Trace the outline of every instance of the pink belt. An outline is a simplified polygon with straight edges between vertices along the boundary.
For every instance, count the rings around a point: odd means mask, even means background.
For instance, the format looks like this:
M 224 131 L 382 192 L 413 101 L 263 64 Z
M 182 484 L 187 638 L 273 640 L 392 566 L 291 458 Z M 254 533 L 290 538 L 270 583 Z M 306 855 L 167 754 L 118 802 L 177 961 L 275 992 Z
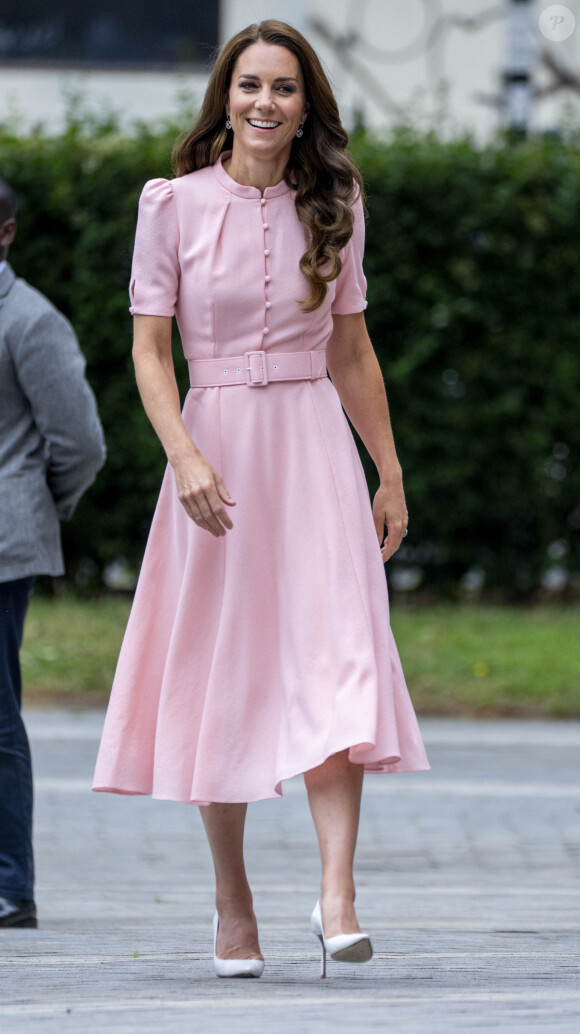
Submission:
M 286 353 L 269 353 L 262 350 L 245 352 L 243 355 L 218 359 L 188 360 L 191 387 L 201 387 L 218 386 L 229 384 L 246 384 L 251 387 L 262 387 L 275 380 L 296 380 L 321 378 L 326 376 L 326 349 Z

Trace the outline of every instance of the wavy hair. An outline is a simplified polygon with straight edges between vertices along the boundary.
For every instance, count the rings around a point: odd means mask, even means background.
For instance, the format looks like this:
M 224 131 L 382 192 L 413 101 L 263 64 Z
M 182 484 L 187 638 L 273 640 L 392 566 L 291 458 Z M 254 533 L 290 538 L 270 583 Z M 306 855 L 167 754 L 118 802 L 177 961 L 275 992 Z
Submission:
M 302 71 L 309 111 L 301 139 L 294 139 L 284 177 L 286 184 L 296 191 L 295 204 L 298 217 L 306 229 L 307 248 L 300 261 L 300 268 L 310 288 L 310 295 L 299 303 L 304 312 L 313 312 L 323 303 L 329 282 L 337 278 L 342 266 L 340 251 L 348 244 L 353 232 L 352 204 L 359 195 L 364 199 L 362 177 L 347 149 L 348 137 L 341 123 L 337 104 L 330 85 L 315 51 L 301 33 L 286 23 L 275 20 L 266 20 L 247 27 L 236 34 L 221 48 L 213 68 L 197 123 L 176 143 L 173 153 L 173 171 L 178 177 L 215 163 L 222 152 L 233 148 L 233 131 L 225 128 L 225 105 L 235 64 L 244 50 L 258 41 L 284 47 L 297 57 Z

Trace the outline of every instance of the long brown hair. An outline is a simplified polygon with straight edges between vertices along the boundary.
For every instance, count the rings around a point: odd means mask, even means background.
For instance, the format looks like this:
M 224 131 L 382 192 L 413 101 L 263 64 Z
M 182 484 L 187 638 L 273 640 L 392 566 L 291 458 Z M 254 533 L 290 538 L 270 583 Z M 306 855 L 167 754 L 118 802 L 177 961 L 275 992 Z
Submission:
M 258 41 L 284 47 L 295 55 L 301 66 L 310 113 L 303 127 L 303 137 L 293 141 L 284 179 L 288 186 L 296 190 L 295 204 L 298 217 L 307 230 L 307 248 L 300 261 L 300 268 L 310 287 L 310 295 L 299 304 L 304 312 L 313 312 L 323 303 L 328 284 L 340 274 L 342 264 L 339 253 L 351 239 L 353 228 L 352 203 L 359 194 L 364 197 L 362 178 L 347 149 L 348 137 L 341 123 L 337 103 L 317 55 L 304 36 L 288 24 L 275 20 L 266 20 L 249 26 L 236 34 L 221 48 L 211 74 L 199 117 L 193 129 L 177 142 L 173 152 L 173 168 L 177 177 L 215 163 L 223 151 L 233 149 L 233 131 L 225 128 L 225 104 L 235 64 L 244 50 Z

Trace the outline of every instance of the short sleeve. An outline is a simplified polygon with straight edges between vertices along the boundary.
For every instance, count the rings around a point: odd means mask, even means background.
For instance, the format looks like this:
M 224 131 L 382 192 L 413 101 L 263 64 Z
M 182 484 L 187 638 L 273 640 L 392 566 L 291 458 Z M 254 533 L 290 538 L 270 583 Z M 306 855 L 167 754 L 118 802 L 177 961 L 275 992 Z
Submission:
M 129 293 L 131 301 L 130 313 L 142 315 L 174 316 L 179 283 L 179 263 L 178 259 L 179 231 L 173 188 L 171 182 L 165 179 L 153 179 L 146 183 L 140 197 Z
M 353 232 L 352 237 L 341 255 L 343 263 L 341 271 L 336 281 L 336 292 L 331 308 L 331 313 L 342 315 L 364 311 L 367 307 L 366 294 L 367 283 L 363 270 L 363 261 L 365 237 L 364 213 L 362 201 L 359 193 L 352 207 L 354 219 Z

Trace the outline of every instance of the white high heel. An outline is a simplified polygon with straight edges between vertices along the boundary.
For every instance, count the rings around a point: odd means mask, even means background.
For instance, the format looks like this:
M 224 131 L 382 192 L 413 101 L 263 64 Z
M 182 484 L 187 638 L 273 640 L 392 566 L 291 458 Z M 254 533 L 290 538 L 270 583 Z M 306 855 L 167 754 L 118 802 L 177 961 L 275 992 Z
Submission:
M 264 961 L 257 959 L 222 959 L 217 957 L 217 937 L 219 922 L 219 918 L 216 910 L 214 917 L 213 924 L 214 946 L 214 965 L 216 973 L 218 977 L 260 977 L 264 970 Z
M 326 978 L 326 951 L 334 961 L 358 963 L 369 961 L 372 957 L 373 951 L 369 936 L 365 933 L 342 934 L 327 938 L 325 937 L 323 928 L 320 901 L 317 902 L 311 916 L 311 929 L 321 942 L 321 978 Z

